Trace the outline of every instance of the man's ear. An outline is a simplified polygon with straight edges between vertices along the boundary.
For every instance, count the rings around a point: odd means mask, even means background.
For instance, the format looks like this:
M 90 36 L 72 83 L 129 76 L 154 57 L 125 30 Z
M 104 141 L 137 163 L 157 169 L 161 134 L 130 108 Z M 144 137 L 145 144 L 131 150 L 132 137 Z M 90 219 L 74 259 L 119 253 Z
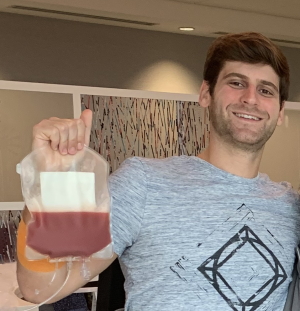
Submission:
M 207 82 L 208 81 L 203 81 L 200 88 L 199 99 L 199 103 L 201 107 L 205 108 L 209 106 L 211 101 L 211 97 L 209 91 L 209 86 Z
M 285 102 L 286 101 L 282 102 L 282 106 L 280 112 L 279 111 L 279 116 L 277 122 L 277 126 L 281 125 L 284 121 L 284 112 L 285 106 Z

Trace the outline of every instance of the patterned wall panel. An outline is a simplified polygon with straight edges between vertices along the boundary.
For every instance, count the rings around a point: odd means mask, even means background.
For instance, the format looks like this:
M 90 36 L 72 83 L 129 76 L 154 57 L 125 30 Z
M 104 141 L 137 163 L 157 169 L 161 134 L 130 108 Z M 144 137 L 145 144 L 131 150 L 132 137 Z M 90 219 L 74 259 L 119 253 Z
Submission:
M 16 261 L 16 246 L 17 230 L 21 217 L 21 211 L 12 211 L 6 210 L 8 211 L 0 211 L 0 264 Z
M 90 147 L 94 149 L 107 159 L 111 166 L 111 170 L 114 171 L 124 159 L 133 156 L 137 156 L 159 158 L 182 154 L 195 155 L 205 148 L 208 141 L 209 128 L 208 124 L 209 118 L 207 110 L 200 107 L 198 103 L 169 100 L 146 99 L 122 97 L 82 95 L 82 109 L 89 108 L 94 112 L 93 117 L 93 124 Z
M 208 109 L 200 108 L 199 103 L 193 102 L 177 102 L 175 103 L 178 107 L 178 112 L 177 116 L 178 126 L 179 146 L 178 155 L 197 155 L 207 147 L 209 140 L 209 114 Z

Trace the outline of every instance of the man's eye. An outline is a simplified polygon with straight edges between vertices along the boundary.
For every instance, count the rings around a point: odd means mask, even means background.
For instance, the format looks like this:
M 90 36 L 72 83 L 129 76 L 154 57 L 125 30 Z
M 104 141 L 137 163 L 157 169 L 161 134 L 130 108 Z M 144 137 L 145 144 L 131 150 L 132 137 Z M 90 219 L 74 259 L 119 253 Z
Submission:
M 240 82 L 236 81 L 233 81 L 229 82 L 230 85 L 234 87 L 243 87 L 243 84 Z
M 273 96 L 273 94 L 270 90 L 266 89 L 261 89 L 260 92 L 264 95 L 269 96 Z

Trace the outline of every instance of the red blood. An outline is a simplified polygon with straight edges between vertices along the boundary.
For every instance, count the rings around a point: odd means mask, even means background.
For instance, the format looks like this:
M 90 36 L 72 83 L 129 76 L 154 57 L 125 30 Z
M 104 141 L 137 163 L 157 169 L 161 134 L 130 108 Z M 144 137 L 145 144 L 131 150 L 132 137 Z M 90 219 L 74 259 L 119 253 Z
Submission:
M 87 212 L 33 212 L 34 221 L 28 224 L 27 241 L 27 245 L 41 254 L 47 255 L 51 258 L 55 258 L 69 256 L 75 256 L 88 257 L 94 253 L 102 249 L 106 246 L 111 243 L 109 213 Z

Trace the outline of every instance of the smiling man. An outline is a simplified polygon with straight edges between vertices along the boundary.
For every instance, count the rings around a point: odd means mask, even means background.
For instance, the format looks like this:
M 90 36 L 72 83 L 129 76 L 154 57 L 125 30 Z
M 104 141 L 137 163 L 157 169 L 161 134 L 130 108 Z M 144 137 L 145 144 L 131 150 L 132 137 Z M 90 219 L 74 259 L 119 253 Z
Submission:
M 267 175 L 259 173 L 259 167 L 265 143 L 283 119 L 284 103 L 288 96 L 289 70 L 286 59 L 282 53 L 270 40 L 258 33 L 244 33 L 223 36 L 215 40 L 209 50 L 204 70 L 204 79 L 200 91 L 199 102 L 202 107 L 208 107 L 210 112 L 210 144 L 199 156 L 184 156 L 161 159 L 148 159 L 136 157 L 126 160 L 118 170 L 110 176 L 110 191 L 112 198 L 112 231 L 115 253 L 112 259 L 99 261 L 92 259 L 89 265 L 92 277 L 100 273 L 118 256 L 125 276 L 126 311 L 174 310 L 229 311 L 236 310 L 283 311 L 295 258 L 295 249 L 299 242 L 300 232 L 299 198 L 288 183 L 276 183 L 270 180 Z M 34 148 L 46 146 L 64 154 L 72 154 L 81 149 L 84 142 L 88 144 L 91 125 L 91 110 L 83 112 L 80 120 L 46 119 L 34 127 Z M 44 272 L 28 264 L 20 247 L 19 254 L 18 275 L 20 289 L 28 300 L 41 301 L 54 293 L 46 290 L 39 296 L 35 296 L 35 288 L 44 284 L 44 289 L 53 275 L 45 262 Z M 55 299 L 60 299 L 83 285 L 84 281 L 80 276 L 80 264 L 74 263 L 69 281 Z M 56 283 L 63 282 L 66 268 L 62 266 L 56 276 Z M 24 235 L 20 234 L 19 240 L 24 240 Z
M 279 77 L 270 65 L 260 64 L 249 64 L 238 61 L 227 61 L 220 72 L 212 94 L 211 93 L 211 87 L 208 81 L 204 81 L 201 87 L 200 94 L 200 104 L 204 107 L 209 107 L 211 123 L 210 145 L 199 157 L 206 160 L 219 167 L 217 163 L 213 163 L 208 157 L 218 155 L 210 151 L 216 147 L 219 151 L 224 150 L 224 156 L 229 156 L 230 163 L 234 157 L 240 158 L 241 153 L 251 161 L 247 166 L 253 174 L 243 176 L 246 177 L 256 177 L 264 146 L 273 133 L 277 125 L 281 124 L 283 119 L 284 103 L 280 100 L 279 87 Z M 217 156 L 216 160 L 224 164 L 224 157 Z
M 215 93 L 212 97 L 211 102 L 206 104 L 212 106 L 211 110 L 212 130 L 224 138 L 227 137 L 226 142 L 233 145 L 238 141 L 242 149 L 256 151 L 261 149 L 272 134 L 277 125 L 281 123 L 283 113 L 283 109 L 278 109 L 279 97 L 279 81 L 278 77 L 272 68 L 267 65 L 252 65 L 239 62 L 227 62 L 220 73 L 217 84 L 215 88 Z M 227 100 L 228 107 L 223 107 L 227 112 L 222 113 L 221 107 L 218 107 L 218 103 L 223 98 Z M 205 82 L 200 93 L 209 91 L 209 86 Z M 262 80 L 262 75 L 263 75 L 271 81 Z M 203 100 L 207 98 L 201 94 Z

